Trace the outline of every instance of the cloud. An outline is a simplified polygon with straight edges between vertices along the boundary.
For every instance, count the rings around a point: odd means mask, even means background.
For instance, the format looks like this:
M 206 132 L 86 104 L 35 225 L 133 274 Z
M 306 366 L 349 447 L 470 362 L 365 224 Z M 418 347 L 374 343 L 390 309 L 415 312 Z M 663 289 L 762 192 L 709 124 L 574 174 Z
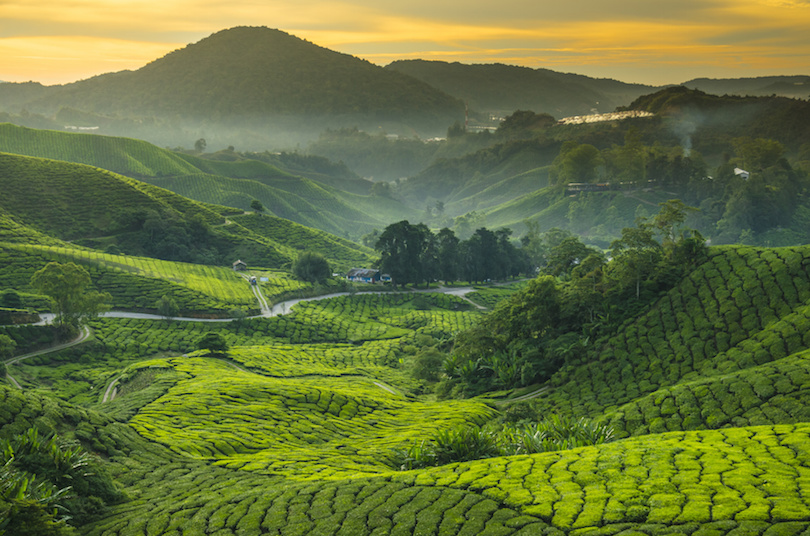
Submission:
M 636 73 L 631 79 L 662 83 L 679 81 L 659 78 L 668 74 L 661 66 L 670 66 L 669 76 L 692 65 L 696 76 L 710 76 L 712 68 L 747 76 L 774 74 L 777 68 L 793 72 L 810 71 L 810 45 L 806 30 L 810 25 L 810 0 L 685 0 L 665 3 L 646 0 L 553 0 L 441 0 L 344 0 L 336 1 L 314 0 L 158 0 L 0 0 L 0 52 L 4 57 L 0 79 L 28 79 L 52 72 L 51 79 L 70 80 L 111 70 L 117 65 L 136 68 L 170 51 L 228 27 L 246 25 L 276 27 L 320 45 L 383 64 L 399 58 L 426 58 L 476 62 L 498 61 L 537 67 L 561 68 L 585 74 L 598 72 Z M 80 66 L 71 79 L 69 66 Z

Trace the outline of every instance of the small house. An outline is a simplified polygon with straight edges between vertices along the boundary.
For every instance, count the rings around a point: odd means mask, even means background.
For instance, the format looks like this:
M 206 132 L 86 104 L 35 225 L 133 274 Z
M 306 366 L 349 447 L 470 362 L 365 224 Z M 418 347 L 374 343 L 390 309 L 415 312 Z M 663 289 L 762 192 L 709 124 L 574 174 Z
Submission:
M 380 281 L 380 270 L 363 268 L 352 268 L 347 274 L 346 279 L 351 282 L 370 283 L 376 283 Z
M 238 260 L 233 263 L 233 270 L 238 271 L 243 271 L 247 270 L 247 264 L 240 260 Z
M 743 169 L 736 167 L 735 166 L 734 172 L 736 176 L 738 176 L 744 180 L 748 180 L 750 176 L 749 172 Z

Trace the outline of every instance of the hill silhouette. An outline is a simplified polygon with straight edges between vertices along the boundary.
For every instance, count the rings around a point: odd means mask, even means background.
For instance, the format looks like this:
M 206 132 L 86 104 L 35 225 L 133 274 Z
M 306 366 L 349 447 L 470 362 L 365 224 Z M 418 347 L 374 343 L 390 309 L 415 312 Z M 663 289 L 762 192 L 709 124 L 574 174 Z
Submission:
M 32 112 L 54 114 L 64 107 L 104 117 L 135 118 L 158 118 L 173 125 L 207 127 L 209 138 L 225 137 L 218 129 L 244 127 L 261 132 L 289 130 L 288 139 L 295 138 L 294 132 L 308 129 L 318 132 L 329 126 L 361 126 L 375 129 L 381 126 L 404 132 L 442 133 L 455 121 L 463 118 L 463 104 L 458 100 L 414 78 L 376 66 L 358 58 L 326 49 L 278 30 L 261 27 L 238 27 L 219 32 L 158 59 L 137 70 L 110 73 L 69 84 L 44 88 L 34 85 L 29 86 L 31 98 L 23 99 L 19 84 L 1 84 L 0 96 L 12 95 L 15 111 L 23 105 Z M 250 136 L 243 136 L 241 146 L 250 143 Z
M 610 111 L 654 90 L 653 86 L 626 83 L 609 79 L 596 79 L 582 75 L 558 72 L 547 69 L 538 69 L 500 64 L 467 64 L 420 60 L 399 60 L 386 66 L 387 70 L 403 73 L 423 81 L 468 103 L 471 111 L 507 115 L 517 110 L 530 110 L 540 113 L 547 113 L 559 119 L 568 116 Z

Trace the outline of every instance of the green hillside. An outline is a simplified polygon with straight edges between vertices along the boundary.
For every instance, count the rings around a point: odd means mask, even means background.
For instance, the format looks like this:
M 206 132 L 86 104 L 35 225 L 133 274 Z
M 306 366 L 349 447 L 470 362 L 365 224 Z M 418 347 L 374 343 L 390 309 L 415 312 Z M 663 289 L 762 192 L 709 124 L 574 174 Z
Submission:
M 4 193 L 0 206 L 7 212 L 15 215 L 28 225 L 67 240 L 103 236 L 115 227 L 115 222 L 123 211 L 167 210 L 190 215 L 198 214 L 203 222 L 210 224 L 224 224 L 223 216 L 207 207 L 140 182 L 96 168 L 37 158 L 30 158 L 7 154 L 0 154 L 0 175 L 3 179 Z M 97 203 L 102 198 L 106 203 Z
M 230 218 L 241 226 L 275 243 L 295 251 L 294 257 L 298 253 L 306 250 L 319 252 L 340 267 L 365 266 L 371 263 L 375 255 L 372 249 L 361 246 L 332 234 L 327 233 L 298 224 L 286 219 L 254 214 L 238 216 Z
M 54 243 L 52 237 L 105 250 L 182 261 L 199 262 L 229 266 L 237 257 L 253 265 L 269 267 L 289 266 L 301 250 L 310 249 L 310 242 L 327 248 L 321 253 L 339 266 L 368 263 L 369 251 L 352 243 L 303 226 L 296 227 L 297 244 L 289 235 L 281 237 L 254 232 L 222 215 L 240 215 L 241 211 L 200 203 L 148 184 L 90 166 L 0 153 L 0 170 L 5 194 L 0 202 L 4 215 L 4 233 L 7 241 L 20 242 Z M 310 180 L 295 178 L 305 184 L 301 191 L 324 191 Z M 296 207 L 279 204 L 288 212 L 294 212 Z M 346 217 L 359 217 L 357 212 L 347 212 Z M 311 206 L 300 200 L 299 207 Z M 312 220 L 324 221 L 313 215 Z M 260 189 L 262 184 L 251 182 Z
M 306 177 L 323 184 L 344 186 L 357 193 L 367 193 L 371 183 L 363 180 L 343 166 L 315 157 L 289 153 L 240 153 L 230 150 L 208 153 L 191 154 L 164 149 L 138 139 L 22 127 L 9 123 L 0 123 L 0 150 L 11 153 L 86 164 L 135 178 L 178 176 L 203 173 L 233 178 L 262 180 L 272 184 L 273 179 L 288 179 Z
M 446 204 L 457 203 L 461 206 L 466 198 L 478 196 L 478 202 L 489 202 L 482 192 L 495 186 L 504 181 L 500 188 L 499 195 L 513 198 L 549 185 L 546 179 L 534 170 L 550 165 L 559 150 L 559 142 L 542 138 L 533 139 L 509 141 L 456 158 L 438 160 L 417 175 L 403 182 L 399 190 L 402 195 L 416 203 L 421 203 L 428 199 L 442 200 Z M 508 179 L 536 172 L 537 182 Z M 497 198 L 490 202 L 497 203 Z
M 24 107 L 33 112 L 52 115 L 69 108 L 73 116 L 105 126 L 107 133 L 122 135 L 131 122 L 150 139 L 156 140 L 170 133 L 209 131 L 208 140 L 262 151 L 283 142 L 293 147 L 299 140 L 315 137 L 325 126 L 375 128 L 381 126 L 408 134 L 415 131 L 437 135 L 465 114 L 462 102 L 415 78 L 379 67 L 358 58 L 326 49 L 278 30 L 261 27 L 238 27 L 224 30 L 153 61 L 138 70 L 110 73 L 62 86 L 23 86 L 9 83 L 0 88 L 0 102 L 8 94 L 12 113 Z
M 247 209 L 253 200 L 259 200 L 272 215 L 335 234 L 358 237 L 375 227 L 384 226 L 384 221 L 371 216 L 345 203 L 337 192 L 331 191 L 310 180 L 299 177 L 291 177 L 280 181 L 274 180 L 270 185 L 258 180 L 235 179 L 214 175 L 197 174 L 174 177 L 152 178 L 149 182 L 189 198 L 204 202 Z
M 807 387 L 810 376 L 807 305 L 810 294 L 807 247 L 768 249 L 728 247 L 711 249 L 707 260 L 659 299 L 603 337 L 586 344 L 584 353 L 571 353 L 546 392 L 530 403 L 537 415 L 585 416 L 611 423 L 620 439 L 608 443 L 550 452 L 488 458 L 407 471 L 400 470 L 397 449 L 432 438 L 443 431 L 485 422 L 500 414 L 492 399 L 442 400 L 419 395 L 420 383 L 408 373 L 416 358 L 409 345 L 439 340 L 472 325 L 482 315 L 454 297 L 434 295 L 359 295 L 302 304 L 285 316 L 228 326 L 108 318 L 92 322 L 98 344 L 12 365 L 11 372 L 25 383 L 22 391 L 0 384 L 0 437 L 11 437 L 33 424 L 79 440 L 90 450 L 105 455 L 104 467 L 127 496 L 79 527 L 83 535 L 168 534 L 407 534 L 577 535 L 581 534 L 798 535 L 810 529 L 806 467 L 810 454 Z M 225 358 L 192 351 L 196 337 L 211 331 L 221 333 L 232 347 Z M 119 395 L 111 402 L 101 403 L 102 388 L 117 378 Z M 56 403 L 47 390 L 68 400 Z
M 29 285 L 33 274 L 50 262 L 74 262 L 85 268 L 90 274 L 95 287 L 111 294 L 114 309 L 155 311 L 158 300 L 165 295 L 173 298 L 183 314 L 195 314 L 224 316 L 232 308 L 243 308 L 258 311 L 257 304 L 247 282 L 230 268 L 171 262 L 147 258 L 107 254 L 92 250 L 76 248 L 69 245 L 51 246 L 0 243 L 0 255 L 3 261 L 0 271 L 0 288 L 11 288 L 27 292 L 37 292 Z
M 191 155 L 163 149 L 142 141 L 132 139 L 24 128 L 6 123 L 0 125 L 0 150 L 18 154 L 91 165 L 156 185 L 197 201 L 249 210 L 252 200 L 259 200 L 270 214 L 343 236 L 349 235 L 356 239 L 374 228 L 381 228 L 389 221 L 412 216 L 410 209 L 391 198 L 382 199 L 370 195 L 371 182 L 361 179 L 340 165 L 332 164 L 319 157 L 290 154 L 242 154 L 228 151 L 206 155 Z
M 770 249 L 731 247 L 712 249 L 710 258 L 640 316 L 624 324 L 615 334 L 599 341 L 580 357 L 570 359 L 552 379 L 553 391 L 536 402 L 541 411 L 560 411 L 581 415 L 602 416 L 610 420 L 621 434 L 635 435 L 668 431 L 803 422 L 806 418 L 806 358 L 804 350 L 810 347 L 807 331 L 810 284 L 806 268 L 810 251 L 805 247 Z

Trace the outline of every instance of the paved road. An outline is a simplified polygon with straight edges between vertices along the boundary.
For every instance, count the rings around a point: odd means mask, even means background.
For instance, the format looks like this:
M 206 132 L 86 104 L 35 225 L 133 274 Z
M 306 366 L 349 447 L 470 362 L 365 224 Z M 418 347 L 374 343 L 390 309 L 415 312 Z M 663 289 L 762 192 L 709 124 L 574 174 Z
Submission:
M 333 298 L 342 296 L 367 294 L 410 293 L 441 293 L 453 295 L 462 298 L 481 310 L 486 308 L 466 298 L 466 295 L 476 290 L 472 287 L 440 287 L 436 289 L 423 289 L 407 291 L 375 292 L 371 291 L 350 293 L 346 292 L 335 293 L 307 298 L 293 299 L 277 303 L 271 308 L 257 284 L 253 289 L 261 308 L 262 314 L 251 318 L 268 318 L 286 314 L 291 312 L 292 307 L 299 303 Z M 84 342 L 91 334 L 90 330 L 85 326 L 78 337 L 72 341 L 35 352 L 11 358 L 5 362 L 7 367 L 23 360 L 47 353 L 61 350 Z M 155 314 L 120 311 L 110 311 L 99 315 L 110 318 L 123 318 L 157 320 L 162 320 L 166 317 Z M 172 317 L 171 320 L 178 321 L 220 323 L 233 321 L 232 317 L 213 319 L 186 317 Z M 102 401 L 112 400 L 115 396 L 115 385 L 119 378 L 114 378 L 106 388 Z M 36 325 L 51 324 L 55 315 L 46 313 L 40 315 L 41 319 Z M 17 380 L 7 373 L 6 378 L 18 388 L 23 389 Z
M 264 296 L 258 286 L 254 286 L 253 290 L 261 309 L 262 314 L 247 318 L 268 318 L 287 314 L 291 312 L 292 307 L 299 303 L 352 295 L 375 294 L 410 293 L 440 293 L 454 295 L 469 302 L 477 308 L 483 310 L 487 309 L 469 299 L 465 296 L 477 289 L 471 287 L 440 287 L 436 289 L 423 289 L 404 291 L 392 291 L 378 292 L 374 291 L 344 292 L 322 295 L 306 298 L 292 299 L 277 303 L 270 308 L 269 303 Z M 157 314 L 120 311 L 109 311 L 99 316 L 110 318 L 123 318 L 157 320 L 163 320 L 167 318 Z M 172 321 L 203 322 L 213 323 L 232 322 L 233 318 L 217 318 L 171 317 Z M 48 313 L 40 314 L 41 320 L 36 325 L 47 325 L 53 321 L 54 315 Z
M 91 336 L 91 331 L 87 326 L 83 326 L 78 336 L 73 340 L 66 343 L 59 344 L 43 349 L 11 358 L 5 361 L 7 369 L 6 377 L 13 385 L 19 389 L 23 389 L 20 383 L 8 373 L 8 367 L 21 361 L 47 353 L 59 351 L 69 347 L 74 346 L 86 341 Z

